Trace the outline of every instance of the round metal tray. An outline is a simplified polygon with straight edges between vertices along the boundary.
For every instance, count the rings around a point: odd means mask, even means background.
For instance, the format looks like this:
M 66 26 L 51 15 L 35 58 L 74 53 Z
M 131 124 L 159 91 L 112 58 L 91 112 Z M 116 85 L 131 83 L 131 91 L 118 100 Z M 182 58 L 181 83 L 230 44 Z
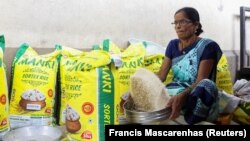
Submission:
M 23 127 L 12 130 L 8 132 L 3 136 L 2 140 L 5 141 L 59 141 L 62 136 L 63 132 L 58 128 L 49 126 L 26 126 L 28 127 Z
M 141 124 L 146 123 L 150 123 L 162 121 L 168 119 L 171 113 L 171 109 L 169 108 L 165 108 L 161 110 L 150 112 L 145 112 L 137 111 L 134 109 L 134 105 L 133 102 L 128 101 L 126 102 L 125 102 L 123 106 L 126 118 L 128 121 L 128 122 L 132 123 Z

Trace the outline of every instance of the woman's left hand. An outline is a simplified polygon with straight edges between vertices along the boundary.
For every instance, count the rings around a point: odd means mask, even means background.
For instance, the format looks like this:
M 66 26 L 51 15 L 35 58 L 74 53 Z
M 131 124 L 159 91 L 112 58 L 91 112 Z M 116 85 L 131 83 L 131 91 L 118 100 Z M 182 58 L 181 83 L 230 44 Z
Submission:
M 173 120 L 177 118 L 180 114 L 182 107 L 186 99 L 186 93 L 182 92 L 184 93 L 181 93 L 175 96 L 171 97 L 167 105 L 167 107 L 170 107 L 172 111 L 171 110 L 171 114 L 169 118 L 169 119 Z

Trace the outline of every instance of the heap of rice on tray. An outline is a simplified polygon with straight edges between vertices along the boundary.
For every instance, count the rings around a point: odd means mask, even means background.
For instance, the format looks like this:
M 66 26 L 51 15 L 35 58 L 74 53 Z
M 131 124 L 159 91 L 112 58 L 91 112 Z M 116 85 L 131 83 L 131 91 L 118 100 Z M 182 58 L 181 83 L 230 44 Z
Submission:
M 170 97 L 165 90 L 165 86 L 158 77 L 154 73 L 149 70 L 143 68 L 139 68 L 130 78 L 130 90 L 131 100 L 133 101 L 134 105 L 134 109 L 139 111 L 148 112 L 157 111 L 166 108 L 167 103 L 170 98 Z

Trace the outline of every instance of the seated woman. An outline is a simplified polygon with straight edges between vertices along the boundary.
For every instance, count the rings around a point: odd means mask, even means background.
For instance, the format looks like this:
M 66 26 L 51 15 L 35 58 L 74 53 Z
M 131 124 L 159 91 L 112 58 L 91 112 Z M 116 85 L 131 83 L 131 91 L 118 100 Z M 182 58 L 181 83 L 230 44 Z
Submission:
M 183 110 L 185 121 L 189 124 L 193 124 L 197 123 L 201 121 L 212 121 L 216 119 L 218 115 L 218 91 L 215 84 L 216 72 L 216 67 L 219 60 L 222 54 L 222 52 L 218 44 L 214 40 L 198 37 L 203 32 L 201 23 L 200 22 L 199 14 L 197 10 L 191 7 L 185 7 L 180 9 L 176 12 L 174 16 L 174 20 L 173 24 L 178 37 L 178 39 L 174 39 L 170 41 L 167 47 L 164 60 L 158 74 L 159 78 L 163 81 L 165 80 L 171 68 L 173 72 L 173 81 L 166 85 L 166 89 L 169 95 L 172 96 L 167 105 L 167 106 L 171 108 L 172 110 L 170 117 L 172 120 L 176 118 L 180 115 L 181 110 Z

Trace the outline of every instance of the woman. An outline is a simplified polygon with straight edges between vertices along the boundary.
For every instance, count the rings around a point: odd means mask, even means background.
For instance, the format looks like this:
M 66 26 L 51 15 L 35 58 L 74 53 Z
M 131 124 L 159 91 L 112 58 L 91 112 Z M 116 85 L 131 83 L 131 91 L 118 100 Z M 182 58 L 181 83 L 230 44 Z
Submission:
M 200 22 L 199 14 L 196 9 L 189 7 L 185 7 L 180 9 L 175 13 L 173 25 L 175 26 L 175 30 L 177 34 L 178 38 L 170 41 L 167 47 L 165 54 L 165 58 L 158 74 L 159 78 L 163 81 L 165 80 L 171 68 L 173 72 L 173 82 L 166 85 L 166 89 L 168 94 L 172 96 L 167 106 L 171 108 L 172 110 L 170 117 L 170 119 L 176 119 L 180 114 L 181 110 L 183 110 L 185 119 L 188 124 L 194 124 L 203 120 L 212 121 L 217 117 L 218 113 L 218 92 L 214 82 L 216 77 L 216 69 L 217 63 L 221 56 L 222 52 L 218 44 L 212 40 L 199 37 L 199 36 L 203 31 Z

